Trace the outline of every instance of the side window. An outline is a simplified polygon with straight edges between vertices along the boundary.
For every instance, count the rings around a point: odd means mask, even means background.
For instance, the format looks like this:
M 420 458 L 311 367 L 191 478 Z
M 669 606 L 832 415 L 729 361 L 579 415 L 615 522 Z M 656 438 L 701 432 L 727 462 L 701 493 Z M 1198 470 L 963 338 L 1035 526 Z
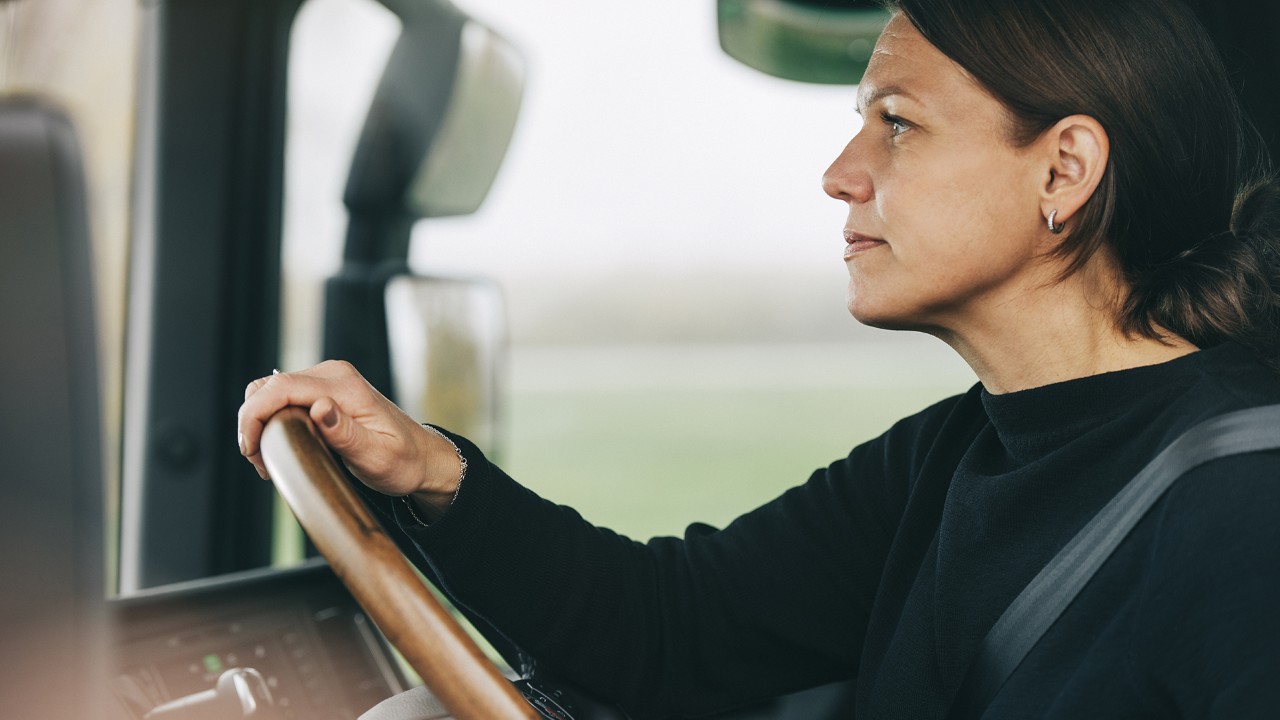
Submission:
M 488 200 L 475 215 L 420 221 L 414 230 L 410 262 L 418 274 L 491 277 L 504 291 L 510 339 L 501 427 L 493 453 L 514 477 L 550 499 L 577 507 L 589 520 L 636 537 L 677 533 L 692 520 L 722 525 L 887 428 L 893 421 L 973 383 L 968 369 L 941 343 L 915 334 L 893 334 L 857 326 L 845 309 L 847 275 L 841 258 L 845 207 L 821 193 L 820 174 L 857 129 L 853 87 L 808 85 L 769 78 L 737 64 L 717 47 L 714 4 L 665 1 L 623 8 L 606 3 L 470 1 L 460 6 L 508 37 L 527 57 L 528 81 L 516 136 Z M 319 361 L 322 281 L 338 267 L 345 222 L 341 196 L 352 149 L 383 63 L 398 32 L 397 19 L 372 0 L 309 0 L 295 24 L 291 76 L 285 251 L 286 272 L 284 364 L 297 368 Z

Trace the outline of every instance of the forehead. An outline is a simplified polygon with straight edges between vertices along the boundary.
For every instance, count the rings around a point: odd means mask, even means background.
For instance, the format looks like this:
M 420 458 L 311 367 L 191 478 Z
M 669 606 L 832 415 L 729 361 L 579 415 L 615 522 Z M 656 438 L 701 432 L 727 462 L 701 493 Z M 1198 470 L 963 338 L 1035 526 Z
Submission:
M 986 97 L 985 92 L 964 69 L 928 42 L 904 15 L 898 13 L 893 16 L 878 40 L 858 91 L 858 108 L 863 108 L 880 97 L 891 94 L 904 94 L 920 101 L 959 100 L 975 92 Z

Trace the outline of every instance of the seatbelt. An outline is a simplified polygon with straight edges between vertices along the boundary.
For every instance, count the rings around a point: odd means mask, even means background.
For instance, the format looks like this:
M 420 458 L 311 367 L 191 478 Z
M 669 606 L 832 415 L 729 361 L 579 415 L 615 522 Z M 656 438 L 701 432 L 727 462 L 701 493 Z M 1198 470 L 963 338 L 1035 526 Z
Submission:
M 1022 590 L 986 635 L 955 699 L 948 717 L 977 717 L 987 708 L 1003 685 L 1043 635 L 1149 509 L 1178 478 L 1195 467 L 1226 456 L 1280 448 L 1280 405 L 1270 405 L 1225 414 L 1195 425 L 1166 447 L 1102 508 Z

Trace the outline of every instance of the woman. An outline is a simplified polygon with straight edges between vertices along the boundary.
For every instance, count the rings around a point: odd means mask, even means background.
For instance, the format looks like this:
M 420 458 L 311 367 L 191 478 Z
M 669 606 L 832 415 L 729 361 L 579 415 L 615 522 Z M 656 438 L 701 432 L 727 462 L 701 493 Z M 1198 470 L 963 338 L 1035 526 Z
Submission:
M 823 177 L 826 192 L 850 206 L 845 232 L 850 312 L 864 324 L 934 333 L 966 358 L 981 383 L 912 417 L 722 531 L 694 524 L 684 536 L 634 544 L 530 494 L 493 466 L 467 440 L 416 424 L 366 385 L 348 365 L 332 363 L 251 383 L 240 416 L 241 450 L 259 469 L 258 440 L 264 421 L 286 404 L 305 407 L 360 481 L 391 498 L 369 494 L 416 543 L 451 595 L 549 668 L 645 717 L 701 714 L 825 682 L 856 677 L 858 718 L 944 718 L 985 633 L 1030 578 L 1160 449 L 1199 421 L 1233 410 L 1280 402 L 1276 252 L 1280 191 L 1268 180 L 1209 39 L 1184 6 L 1158 0 L 902 0 L 881 38 L 857 96 L 866 123 Z M 1274 610 L 1280 597 L 1280 457 L 1261 452 L 1210 463 L 1184 476 L 1138 525 L 1002 688 L 984 718 L 1272 717 L 1280 703 L 1280 623 Z

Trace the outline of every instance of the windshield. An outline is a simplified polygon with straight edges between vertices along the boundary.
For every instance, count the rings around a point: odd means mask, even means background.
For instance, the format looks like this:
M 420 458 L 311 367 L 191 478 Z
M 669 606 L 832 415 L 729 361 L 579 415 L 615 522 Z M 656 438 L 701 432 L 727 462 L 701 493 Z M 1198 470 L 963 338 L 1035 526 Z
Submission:
M 511 341 L 504 429 L 491 449 L 510 473 L 543 495 L 578 508 L 593 521 L 636 537 L 676 533 L 692 520 L 720 524 L 789 487 L 902 416 L 973 383 L 969 370 L 940 343 L 924 336 L 869 330 L 852 321 L 845 308 L 846 272 L 840 258 L 844 208 L 819 190 L 820 173 L 858 127 L 852 87 L 810 85 L 771 78 L 741 66 L 717 49 L 714 5 L 667 0 L 639 5 L 554 1 L 525 4 L 472 0 L 462 8 L 510 38 L 527 58 L 529 79 L 516 136 L 489 199 L 476 215 L 420 221 L 414 231 L 410 265 L 420 274 L 493 277 L 505 292 Z M 396 18 L 372 0 L 310 0 L 296 20 L 292 49 L 285 254 L 286 273 L 284 364 L 297 368 L 318 362 L 322 281 L 339 266 L 346 215 L 340 200 L 350 155 L 380 70 L 400 29 Z

